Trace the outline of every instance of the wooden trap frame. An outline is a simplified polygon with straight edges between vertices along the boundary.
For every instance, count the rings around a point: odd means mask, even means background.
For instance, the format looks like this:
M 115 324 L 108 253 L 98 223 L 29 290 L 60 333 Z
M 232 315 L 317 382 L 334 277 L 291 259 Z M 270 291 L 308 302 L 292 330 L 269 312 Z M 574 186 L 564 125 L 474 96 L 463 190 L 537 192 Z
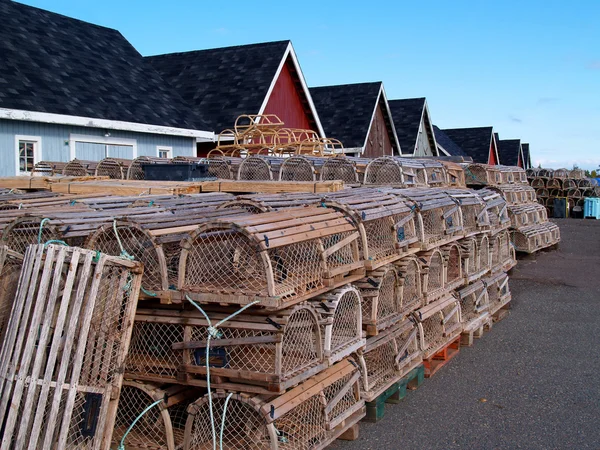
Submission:
M 87 161 L 83 160 L 73 159 L 64 166 L 62 172 L 62 176 L 86 176 L 95 175 L 96 168 L 99 162 L 95 161 Z
M 492 260 L 490 238 L 485 234 L 481 234 L 476 237 L 478 249 L 478 268 L 479 272 L 484 274 L 488 273 L 491 269 L 492 265 Z
M 145 174 L 144 170 L 143 165 L 152 164 L 156 164 L 158 163 L 163 164 L 170 163 L 170 159 L 148 156 L 139 156 L 131 161 L 127 169 L 126 176 L 125 178 L 129 180 L 145 180 Z
M 463 271 L 463 259 L 464 259 L 462 246 L 457 241 L 444 246 L 440 249 L 443 255 L 445 268 L 444 275 L 445 276 L 444 285 L 447 292 L 458 288 L 464 285 L 465 281 Z
M 509 279 L 507 274 L 502 271 L 483 280 L 487 290 L 489 309 L 488 308 L 489 314 L 493 317 L 502 309 L 506 309 L 512 298 L 509 286 Z
M 460 302 L 453 295 L 448 295 L 418 310 L 414 313 L 417 323 L 421 348 L 423 355 L 423 359 L 428 359 L 432 357 L 442 349 L 455 340 L 462 333 L 461 312 Z
M 364 189 L 350 189 L 328 194 L 324 197 L 323 205 L 343 213 L 355 223 L 360 234 L 359 249 L 367 270 L 373 270 L 398 259 L 403 255 L 414 253 L 419 250 L 414 209 L 410 203 L 397 196 L 380 192 L 374 189 L 362 188 Z
M 585 178 L 585 171 L 581 169 L 574 169 L 569 171 L 569 178 L 574 179 L 581 179 Z
M 19 279 L 23 261 L 23 255 L 12 250 L 4 245 L 0 245 L 0 351 L 2 348 L 12 308 L 16 297 Z
M 141 264 L 73 247 L 32 245 L 25 253 L 19 285 L 0 358 L 0 422 L 5 423 L 1 449 L 43 448 L 82 449 L 109 449 L 123 375 L 124 360 L 127 353 L 141 278 Z
M 406 187 L 408 184 L 414 186 L 414 173 L 407 174 L 407 179 L 405 179 L 402 164 L 396 158 L 389 156 L 383 156 L 372 160 L 367 166 L 365 170 L 363 183 L 366 185 L 370 185 L 394 187 Z
M 424 305 L 424 298 L 422 284 L 423 277 L 422 274 L 422 265 L 417 256 L 412 255 L 405 257 L 394 263 L 399 272 L 401 287 L 401 312 L 407 315 Z
M 550 181 L 550 179 L 548 179 L 540 177 L 535 177 L 537 178 L 532 179 L 530 183 L 531 187 L 535 189 L 546 188 L 548 183 L 546 183 Z
M 491 272 L 496 273 L 499 271 L 507 272 L 517 264 L 515 248 L 510 239 L 509 231 L 503 231 L 491 237 L 490 247 L 491 259 Z
M 67 163 L 68 162 L 46 161 L 41 161 L 36 163 L 31 174 L 33 176 L 51 176 L 62 175 L 63 170 Z
M 542 205 L 537 203 L 527 203 L 529 204 L 515 205 L 508 206 L 509 217 L 511 218 L 512 228 L 519 228 L 525 226 L 547 222 L 548 220 L 546 208 Z
M 468 284 L 481 278 L 486 272 L 480 265 L 479 259 L 480 255 L 479 246 L 479 241 L 475 235 L 467 238 L 463 239 L 458 242 L 462 249 L 463 261 L 462 260 L 463 274 L 465 279 L 465 283 Z
M 427 189 L 381 189 L 387 193 L 397 195 L 412 203 L 417 216 L 415 222 L 417 233 L 422 250 L 429 250 L 461 238 L 464 234 L 462 218 L 459 202 L 440 189 L 429 188 Z
M 558 226 L 550 222 L 542 224 L 535 224 L 510 230 L 511 241 L 514 246 L 516 251 L 527 253 L 534 253 L 542 249 L 556 244 L 560 238 L 556 239 L 556 235 L 559 234 Z
M 179 279 L 178 288 L 200 302 L 245 304 L 259 299 L 260 305 L 271 309 L 279 309 L 315 296 L 363 277 L 365 272 L 358 245 L 359 234 L 354 223 L 341 213 L 328 208 L 312 207 L 302 207 L 244 217 L 227 219 L 202 224 L 183 241 L 179 267 Z
M 444 192 L 450 196 L 459 206 L 462 222 L 464 235 L 468 236 L 479 233 L 482 231 L 488 230 L 491 226 L 487 212 L 487 205 L 476 191 L 468 189 L 444 189 Z
M 280 181 L 317 181 L 318 177 L 317 172 L 319 167 L 323 165 L 325 158 L 318 158 L 301 155 L 295 155 L 288 158 L 284 158 L 280 166 L 277 178 Z
M 536 202 L 536 191 L 532 187 L 524 185 L 500 185 L 489 188 L 499 193 L 503 196 L 506 201 L 508 205 L 515 205 L 527 203 L 532 203 Z
M 472 163 L 463 165 L 465 173 L 466 182 L 467 186 L 492 186 L 502 184 L 502 176 L 498 166 L 478 163 Z
M 339 180 L 343 181 L 346 186 L 356 186 L 360 184 L 359 164 L 359 160 L 355 158 L 346 157 L 342 155 L 336 155 L 338 156 L 326 158 L 323 163 L 318 169 L 319 177 L 319 181 Z
M 418 184 L 430 187 L 448 187 L 448 176 L 445 165 L 438 161 L 431 159 L 411 159 L 411 161 L 417 162 L 423 167 L 416 167 L 417 179 Z M 421 173 L 424 172 L 424 182 L 421 178 Z
M 508 212 L 508 206 L 503 196 L 498 192 L 488 189 L 480 189 L 482 190 L 475 191 L 480 197 L 485 204 L 485 208 L 487 216 L 487 221 L 489 224 L 488 230 L 493 236 L 494 234 L 507 229 L 511 226 L 511 221 Z
M 459 164 L 447 161 L 438 161 L 444 165 L 446 171 L 447 183 L 448 187 L 462 188 L 466 188 L 466 183 L 465 172 L 462 166 Z
M 200 390 L 180 385 L 160 385 L 135 381 L 125 380 L 121 389 L 112 440 L 111 447 L 116 449 L 129 427 L 145 410 L 157 401 L 163 400 L 147 411 L 135 425 L 124 440 L 125 448 L 133 450 L 180 450 L 183 446 L 185 427 L 187 416 L 187 407 L 201 395 Z
M 482 336 L 484 327 L 492 322 L 492 317 L 489 311 L 489 306 L 487 286 L 481 279 L 460 290 L 456 293 L 460 303 L 461 313 L 461 318 L 463 327 L 461 343 L 469 346 L 473 345 L 473 338 Z
M 446 272 L 446 260 L 442 252 L 439 248 L 419 253 L 418 256 L 419 260 L 422 264 L 422 284 L 424 304 L 427 304 L 447 294 L 446 281 L 447 277 Z
M 105 158 L 98 162 L 95 171 L 95 176 L 107 176 L 111 179 L 126 179 L 129 168 L 132 162 L 132 160 L 117 158 Z
M 561 168 L 554 170 L 553 175 L 554 178 L 564 179 L 565 178 L 569 178 L 570 174 L 570 170 L 565 168 Z
M 276 180 L 279 176 L 280 168 L 285 160 L 284 158 L 254 155 L 246 157 L 239 165 L 237 175 L 237 180 L 244 180 L 265 181 Z
M 53 223 L 45 223 L 42 227 L 43 217 L 29 216 L 18 217 L 4 227 L 0 240 L 0 244 L 5 245 L 11 250 L 20 254 L 24 254 L 28 246 L 39 242 L 44 243 L 51 240 L 63 240 L 63 234 L 57 224 Z
M 347 285 L 336 289 L 316 298 L 310 302 L 320 314 L 324 323 L 322 327 L 323 347 L 324 357 L 328 365 L 332 365 L 364 347 L 366 343 L 363 333 L 363 328 L 361 307 L 363 301 L 360 290 L 352 285 Z
M 326 368 L 328 364 L 323 352 L 321 327 L 327 325 L 312 305 L 303 304 L 269 314 L 263 310 L 240 315 L 220 326 L 221 336 L 212 340 L 208 355 L 211 375 L 211 387 L 263 394 L 284 391 Z M 136 315 L 130 350 L 126 362 L 126 372 L 128 378 L 166 383 L 179 383 L 202 387 L 206 387 L 206 368 L 208 324 L 205 317 L 195 310 L 165 310 L 139 309 Z M 213 322 L 223 319 L 230 311 L 224 307 L 206 311 Z
M 375 336 L 368 338 L 365 350 L 358 352 L 358 359 L 362 373 L 361 396 L 365 401 L 370 402 L 374 400 L 413 369 L 422 363 L 422 355 L 419 345 L 418 330 L 413 320 L 405 319 L 405 320 L 389 328 Z
M 212 394 L 212 404 L 217 440 L 223 449 L 255 449 L 259 450 L 296 449 L 322 449 L 359 421 L 365 414 L 364 402 L 359 395 L 359 384 L 360 374 L 354 364 L 348 360 L 344 360 L 308 380 L 299 386 L 277 397 L 256 396 L 252 397 L 235 393 L 218 392 Z M 213 444 L 213 438 L 210 414 L 209 396 L 199 399 L 188 408 L 189 415 L 186 423 L 184 450 L 211 448 Z M 219 434 L 220 426 L 223 427 L 223 443 L 220 442 Z M 226 398 L 230 398 L 225 413 Z
M 239 195 L 234 199 L 224 203 L 219 206 L 220 209 L 238 208 L 242 208 L 251 213 L 255 214 L 286 209 L 294 208 L 302 206 L 319 206 L 322 202 L 322 198 L 320 194 L 304 193 L 301 192 L 297 193 L 265 194 L 259 194 Z

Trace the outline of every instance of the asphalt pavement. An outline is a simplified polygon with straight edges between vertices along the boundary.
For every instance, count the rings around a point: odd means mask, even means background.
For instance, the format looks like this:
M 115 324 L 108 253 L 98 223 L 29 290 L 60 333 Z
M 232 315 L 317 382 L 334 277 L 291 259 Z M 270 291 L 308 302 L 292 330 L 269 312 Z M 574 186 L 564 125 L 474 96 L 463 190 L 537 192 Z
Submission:
M 409 392 L 402 404 L 386 405 L 385 417 L 376 424 L 361 422 L 359 439 L 352 442 L 338 441 L 331 447 L 337 450 L 368 449 L 600 449 L 600 221 L 565 219 L 555 221 L 561 228 L 562 241 L 558 250 L 541 253 L 523 260 L 510 273 L 510 286 L 513 296 L 511 313 L 469 348 L 462 348 L 458 355 L 430 379 L 426 379 L 419 389 Z

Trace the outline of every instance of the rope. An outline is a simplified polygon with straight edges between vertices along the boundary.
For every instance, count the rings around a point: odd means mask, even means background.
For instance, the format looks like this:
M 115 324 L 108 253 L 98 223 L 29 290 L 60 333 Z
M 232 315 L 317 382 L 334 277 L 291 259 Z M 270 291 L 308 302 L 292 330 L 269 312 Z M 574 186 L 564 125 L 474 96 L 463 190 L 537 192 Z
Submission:
M 50 220 L 49 218 L 43 218 L 40 224 L 38 236 L 38 244 L 41 244 L 43 228 L 44 224 Z
M 23 205 L 23 203 L 19 203 L 18 208 L 19 210 L 22 209 Z
M 44 244 L 44 248 L 47 248 L 47 246 L 53 244 L 57 244 L 65 246 L 67 246 L 69 245 L 65 242 L 61 240 L 49 240 Z
M 134 257 L 127 252 L 124 248 L 121 241 L 119 234 L 118 235 L 117 222 L 115 218 L 113 221 L 113 229 L 118 243 L 121 250 L 121 257 L 131 260 L 134 260 Z
M 117 448 L 117 450 L 125 450 L 125 446 L 124 443 L 127 436 L 131 431 L 138 421 L 151 409 L 155 406 L 164 401 L 164 399 L 159 399 L 150 405 L 146 408 L 139 414 L 126 431 L 121 440 Z
M 223 436 L 225 425 L 226 413 L 228 404 L 230 399 L 233 395 L 233 393 L 230 393 L 227 397 L 225 401 L 222 418 L 222 420 L 220 432 L 220 441 L 219 446 L 220 450 L 223 450 Z
M 214 418 L 212 397 L 210 379 L 210 363 L 209 359 L 210 351 L 210 343 L 212 338 L 219 339 L 221 335 L 218 329 L 222 324 L 230 320 L 255 304 L 259 303 L 258 300 L 251 302 L 217 323 L 213 327 L 211 320 L 201 307 L 186 294 L 185 297 L 205 318 L 208 324 L 208 333 L 205 354 L 205 362 L 207 381 L 207 388 L 209 403 L 209 408 L 213 441 L 213 450 L 216 450 L 216 431 Z M 222 430 L 221 432 L 220 450 L 222 448 Z M 226 409 L 224 409 L 225 414 Z

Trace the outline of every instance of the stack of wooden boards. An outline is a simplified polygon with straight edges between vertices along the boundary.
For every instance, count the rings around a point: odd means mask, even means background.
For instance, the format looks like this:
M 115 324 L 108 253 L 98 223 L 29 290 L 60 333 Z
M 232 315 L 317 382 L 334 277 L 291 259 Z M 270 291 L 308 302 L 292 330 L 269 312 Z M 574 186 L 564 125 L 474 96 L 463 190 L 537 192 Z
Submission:
M 534 188 L 529 185 L 525 170 L 519 168 L 500 166 L 493 166 L 481 164 L 470 164 L 465 166 L 467 185 L 483 188 L 500 193 L 507 202 L 511 224 L 510 231 L 512 244 L 518 252 L 529 253 L 534 253 L 543 249 L 553 247 L 560 242 L 560 229 L 556 224 L 549 222 L 546 208 L 543 204 L 543 199 L 538 199 Z

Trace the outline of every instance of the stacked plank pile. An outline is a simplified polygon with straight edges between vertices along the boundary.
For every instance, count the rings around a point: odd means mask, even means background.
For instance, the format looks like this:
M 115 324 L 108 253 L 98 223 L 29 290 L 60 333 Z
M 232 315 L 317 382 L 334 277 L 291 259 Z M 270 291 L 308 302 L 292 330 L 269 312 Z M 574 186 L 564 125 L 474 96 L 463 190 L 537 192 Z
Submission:
M 518 252 L 533 253 L 554 246 L 560 242 L 560 231 L 557 225 L 549 221 L 546 209 L 538 200 L 535 189 L 529 185 L 525 171 L 517 167 L 495 166 L 480 164 L 470 164 L 465 166 L 467 184 L 475 187 L 487 189 L 501 194 L 508 204 L 508 210 L 511 221 L 510 233 L 512 244 Z
M 591 179 L 585 178 L 583 171 L 579 169 L 570 170 L 566 169 L 529 169 L 527 173 L 530 185 L 536 190 L 536 194 L 539 202 L 546 207 L 549 216 L 553 216 L 554 212 L 554 200 L 557 198 L 565 198 L 568 204 L 569 211 L 573 211 L 577 206 L 583 210 L 585 198 L 596 197 L 600 197 L 600 188 L 595 179 Z

